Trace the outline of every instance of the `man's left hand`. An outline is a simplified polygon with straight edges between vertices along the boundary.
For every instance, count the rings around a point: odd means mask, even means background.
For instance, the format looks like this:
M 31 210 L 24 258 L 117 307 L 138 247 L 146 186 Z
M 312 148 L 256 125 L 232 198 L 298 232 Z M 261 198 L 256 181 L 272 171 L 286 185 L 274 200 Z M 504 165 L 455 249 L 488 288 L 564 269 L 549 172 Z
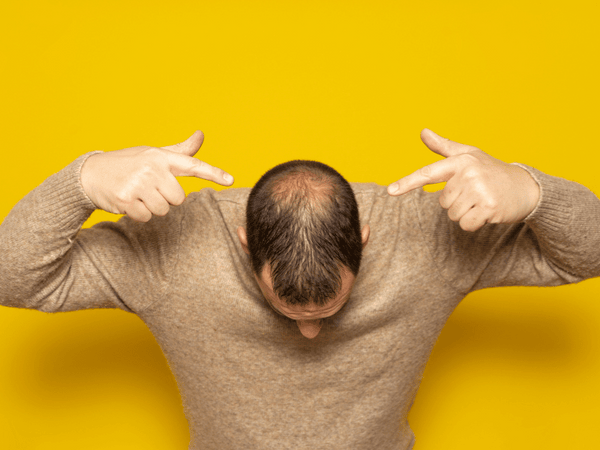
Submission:
M 458 143 L 441 137 L 428 129 L 422 129 L 421 139 L 429 149 L 446 158 L 424 167 L 388 186 L 388 194 L 395 196 L 404 194 L 414 189 L 430 184 L 446 182 L 439 199 L 440 205 L 448 211 L 448 217 L 459 224 L 464 231 L 476 231 L 487 223 L 518 223 L 528 216 L 535 208 L 539 200 L 540 192 L 538 184 L 528 172 L 519 166 L 509 164 L 494 158 L 475 147 Z

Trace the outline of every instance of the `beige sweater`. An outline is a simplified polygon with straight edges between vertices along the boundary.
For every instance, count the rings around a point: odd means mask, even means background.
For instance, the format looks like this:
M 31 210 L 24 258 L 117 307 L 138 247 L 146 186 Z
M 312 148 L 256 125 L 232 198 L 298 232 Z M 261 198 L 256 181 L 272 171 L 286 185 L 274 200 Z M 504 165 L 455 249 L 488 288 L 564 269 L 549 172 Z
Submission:
M 600 201 L 591 191 L 577 183 L 551 176 L 523 164 L 542 188 L 539 205 L 522 224 L 486 225 L 476 232 L 464 232 L 438 203 L 439 194 L 418 189 L 399 197 L 388 196 L 386 187 L 371 183 L 351 183 L 359 205 L 361 225 L 370 224 L 371 235 L 349 303 L 333 317 L 326 319 L 320 334 L 313 340 L 302 337 L 295 322 L 274 312 L 264 300 L 236 235 L 237 226 L 245 226 L 245 207 L 250 188 L 230 188 L 218 192 L 209 188 L 190 194 L 181 206 L 173 207 L 168 215 L 139 224 L 126 218 L 80 229 L 94 208 L 79 183 L 80 168 L 90 152 L 52 176 L 21 200 L 0 225 L 0 305 L 56 312 L 95 308 L 117 308 L 137 314 L 155 336 L 177 381 L 191 433 L 190 449 L 214 450 L 269 449 L 403 450 L 412 448 L 415 438 L 406 420 L 433 345 L 451 313 L 468 292 L 494 286 L 554 286 L 600 276 Z

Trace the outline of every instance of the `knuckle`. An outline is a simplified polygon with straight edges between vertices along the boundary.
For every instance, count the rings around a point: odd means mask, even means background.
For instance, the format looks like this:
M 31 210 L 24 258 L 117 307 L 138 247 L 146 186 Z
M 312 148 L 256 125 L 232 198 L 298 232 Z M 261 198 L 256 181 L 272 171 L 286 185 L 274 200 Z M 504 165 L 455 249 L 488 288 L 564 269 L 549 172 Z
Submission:
M 445 209 L 447 209 L 451 206 L 450 199 L 451 192 L 447 187 L 442 190 L 439 198 L 439 202 L 441 206 Z
M 475 227 L 472 221 L 470 222 L 466 220 L 462 219 L 461 218 L 460 224 L 459 222 L 461 228 L 465 231 L 470 232 L 475 231 L 476 228 Z
M 144 208 L 143 209 L 139 214 L 140 217 L 142 222 L 147 222 L 152 218 L 152 214 L 148 209 Z
M 439 199 L 439 203 L 442 208 L 447 209 L 448 209 L 447 201 L 444 195 L 440 195 Z
M 159 216 L 166 216 L 168 213 L 170 208 L 168 207 L 164 208 L 160 208 L 153 212 L 154 215 Z
M 480 173 L 477 167 L 469 166 L 464 169 L 463 173 L 463 177 L 468 180 L 474 180 L 478 178 Z
M 431 178 L 432 172 L 432 170 L 430 166 L 425 166 L 418 169 L 417 173 L 421 176 L 428 179 Z
M 126 213 L 128 217 L 137 222 L 148 222 L 152 216 L 149 212 L 145 213 L 141 211 L 135 210 L 128 210 Z
M 204 162 L 204 161 L 196 159 L 193 159 L 192 165 L 192 169 L 196 172 L 195 173 L 203 177 L 207 177 L 207 173 L 211 173 L 211 166 Z
M 162 204 L 158 207 L 157 208 L 156 215 L 163 216 L 167 215 L 170 209 L 170 208 L 169 204 L 165 202 L 166 203 Z
M 488 223 L 497 224 L 501 222 L 499 217 L 497 215 L 493 215 L 485 221 Z
M 493 198 L 487 198 L 484 204 L 485 208 L 493 210 L 497 209 L 499 205 L 497 200 Z
M 462 164 L 470 165 L 476 163 L 480 162 L 479 161 L 477 157 L 471 153 L 463 153 L 459 155 L 456 156 L 464 163 Z
M 141 156 L 140 161 L 138 165 L 138 170 L 142 173 L 147 174 L 155 172 L 165 165 L 166 156 L 164 150 L 159 148 L 153 147 L 148 147 Z
M 185 193 L 182 192 L 181 195 L 179 195 L 174 198 L 174 203 L 172 203 L 176 206 L 182 205 L 185 199 L 186 198 Z
M 118 191 L 115 196 L 117 200 L 119 203 L 128 204 L 132 203 L 133 199 L 133 195 L 129 189 L 125 189 Z
M 147 146 L 146 148 L 145 146 L 144 153 L 145 155 L 154 156 L 162 155 L 163 151 L 162 149 L 155 147 L 151 147 Z
M 156 164 L 151 160 L 146 159 L 142 162 L 138 168 L 138 173 L 143 176 L 148 176 L 156 172 Z

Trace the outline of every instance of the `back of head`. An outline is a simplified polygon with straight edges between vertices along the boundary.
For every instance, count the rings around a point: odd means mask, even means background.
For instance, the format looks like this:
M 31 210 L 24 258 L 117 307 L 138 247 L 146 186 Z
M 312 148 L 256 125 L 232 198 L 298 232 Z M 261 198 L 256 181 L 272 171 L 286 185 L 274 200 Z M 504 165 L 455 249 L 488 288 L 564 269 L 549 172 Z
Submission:
M 289 305 L 306 305 L 311 303 L 324 307 L 336 295 L 341 287 L 341 270 L 349 270 L 357 277 L 362 254 L 361 230 L 357 203 L 350 184 L 334 169 L 320 162 L 304 160 L 295 160 L 278 165 L 264 174 L 253 188 L 249 196 L 246 213 L 246 230 L 252 269 L 259 277 L 266 262 L 270 264 L 274 292 Z

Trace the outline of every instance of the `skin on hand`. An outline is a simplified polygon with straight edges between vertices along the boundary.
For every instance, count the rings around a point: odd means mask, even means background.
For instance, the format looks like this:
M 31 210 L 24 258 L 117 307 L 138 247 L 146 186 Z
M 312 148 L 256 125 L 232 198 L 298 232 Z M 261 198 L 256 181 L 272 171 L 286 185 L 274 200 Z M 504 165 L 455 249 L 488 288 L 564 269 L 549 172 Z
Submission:
M 116 214 L 126 214 L 135 221 L 146 222 L 150 220 L 152 215 L 163 216 L 167 214 L 171 205 L 181 205 L 185 199 L 185 193 L 175 177 L 180 176 L 190 176 L 204 179 L 226 186 L 233 185 L 233 176 L 229 179 L 223 178 L 227 175 L 224 171 L 192 157 L 197 153 L 203 142 L 204 134 L 198 130 L 184 142 L 159 148 L 146 146 L 141 146 L 92 155 L 84 163 L 81 170 L 81 181 L 84 191 L 97 208 Z
M 439 199 L 440 205 L 448 211 L 448 215 L 451 220 L 459 223 L 464 231 L 476 231 L 487 223 L 518 223 L 528 216 L 535 208 L 539 200 L 540 194 L 539 185 L 527 171 L 520 167 L 506 163 L 494 158 L 475 147 L 454 142 L 439 136 L 429 129 L 422 129 L 421 139 L 429 149 L 446 158 L 422 168 L 388 186 L 388 193 L 393 196 L 402 195 L 414 189 L 430 184 L 446 182 Z

